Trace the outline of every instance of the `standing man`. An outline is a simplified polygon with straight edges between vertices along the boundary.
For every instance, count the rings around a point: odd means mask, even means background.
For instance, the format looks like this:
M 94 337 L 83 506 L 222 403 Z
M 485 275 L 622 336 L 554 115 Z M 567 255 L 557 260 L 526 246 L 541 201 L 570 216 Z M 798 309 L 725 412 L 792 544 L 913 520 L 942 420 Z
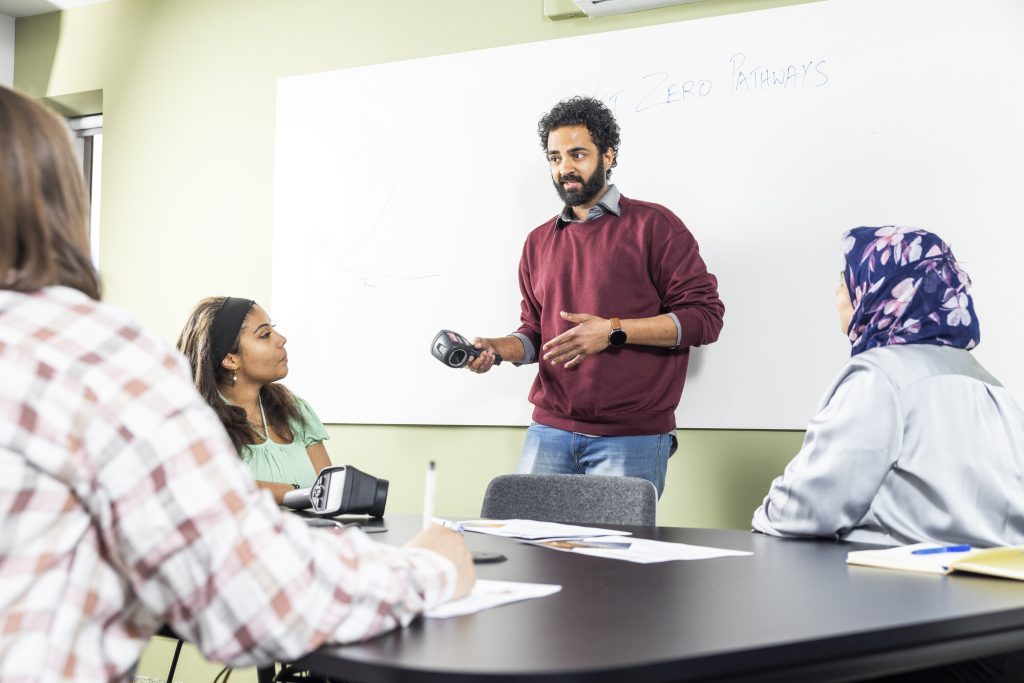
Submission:
M 565 205 L 561 213 L 530 232 L 520 261 L 521 327 L 510 336 L 473 340 L 484 352 L 467 366 L 475 373 L 488 372 L 496 354 L 516 363 L 541 363 L 528 399 L 535 405 L 519 465 L 520 473 L 582 473 L 641 477 L 650 480 L 662 495 L 668 459 L 676 449 L 675 412 L 684 384 L 690 347 L 715 342 L 721 329 L 724 307 L 718 295 L 716 278 L 708 273 L 695 240 L 680 219 L 661 205 L 629 199 L 607 182 L 617 161 L 620 129 L 608 107 L 589 96 L 564 99 L 540 120 L 538 130 L 555 188 Z

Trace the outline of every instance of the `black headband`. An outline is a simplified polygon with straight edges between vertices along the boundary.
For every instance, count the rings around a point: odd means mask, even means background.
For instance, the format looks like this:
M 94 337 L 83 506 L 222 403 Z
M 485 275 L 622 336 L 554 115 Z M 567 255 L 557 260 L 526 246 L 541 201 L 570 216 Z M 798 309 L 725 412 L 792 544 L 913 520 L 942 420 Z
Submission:
M 231 351 L 248 311 L 255 302 L 253 300 L 233 297 L 226 297 L 225 301 L 215 315 L 211 330 L 211 359 L 215 368 L 219 367 L 225 356 Z

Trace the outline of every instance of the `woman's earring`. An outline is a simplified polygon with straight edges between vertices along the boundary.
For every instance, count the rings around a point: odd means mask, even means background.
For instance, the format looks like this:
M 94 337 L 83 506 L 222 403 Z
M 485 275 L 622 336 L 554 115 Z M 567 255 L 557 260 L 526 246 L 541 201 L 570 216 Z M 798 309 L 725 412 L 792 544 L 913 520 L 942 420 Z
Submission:
M 233 371 L 232 379 L 231 380 L 233 386 L 237 383 L 237 372 Z

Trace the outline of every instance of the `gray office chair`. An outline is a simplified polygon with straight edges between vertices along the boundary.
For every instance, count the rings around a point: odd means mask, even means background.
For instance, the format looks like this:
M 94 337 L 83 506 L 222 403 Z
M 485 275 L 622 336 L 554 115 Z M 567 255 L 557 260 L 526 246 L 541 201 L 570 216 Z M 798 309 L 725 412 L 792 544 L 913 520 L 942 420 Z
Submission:
M 524 519 L 575 524 L 595 524 L 655 526 L 656 520 L 657 489 L 651 482 L 641 478 L 567 474 L 546 475 L 538 474 L 500 475 L 491 481 L 485 493 L 481 513 L 481 517 L 496 519 Z

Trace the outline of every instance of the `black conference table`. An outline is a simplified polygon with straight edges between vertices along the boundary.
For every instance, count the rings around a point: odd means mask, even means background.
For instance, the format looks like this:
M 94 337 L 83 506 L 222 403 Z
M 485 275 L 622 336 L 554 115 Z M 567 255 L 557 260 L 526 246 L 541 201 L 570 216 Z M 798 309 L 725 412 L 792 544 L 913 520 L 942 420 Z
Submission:
M 562 552 L 526 545 L 513 540 L 467 532 L 466 541 L 473 550 L 503 553 L 508 561 L 477 566 L 479 578 L 561 584 L 561 593 L 449 619 L 418 619 L 410 626 L 358 644 L 324 647 L 295 663 L 321 675 L 365 683 L 428 683 L 474 681 L 571 682 L 753 681 L 785 683 L 865 680 L 881 675 L 1024 648 L 1024 582 L 969 575 L 940 576 L 845 565 L 846 552 L 871 546 L 820 540 L 780 539 L 744 531 L 673 528 L 615 527 L 630 530 L 637 537 L 749 551 L 754 555 L 645 565 Z M 413 536 L 420 525 L 419 517 L 387 516 L 387 532 L 373 538 L 398 545 Z

